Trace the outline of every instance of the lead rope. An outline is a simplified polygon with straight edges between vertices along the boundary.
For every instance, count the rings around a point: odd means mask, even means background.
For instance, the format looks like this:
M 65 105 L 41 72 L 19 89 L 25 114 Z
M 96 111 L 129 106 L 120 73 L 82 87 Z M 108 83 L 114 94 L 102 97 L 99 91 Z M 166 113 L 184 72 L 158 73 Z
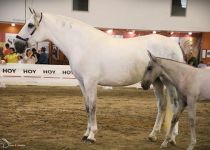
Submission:
M 25 145 L 21 144 L 12 144 L 7 140 L 5 138 L 1 138 L 0 141 L 0 146 L 4 149 L 6 149 L 10 147 L 25 147 Z

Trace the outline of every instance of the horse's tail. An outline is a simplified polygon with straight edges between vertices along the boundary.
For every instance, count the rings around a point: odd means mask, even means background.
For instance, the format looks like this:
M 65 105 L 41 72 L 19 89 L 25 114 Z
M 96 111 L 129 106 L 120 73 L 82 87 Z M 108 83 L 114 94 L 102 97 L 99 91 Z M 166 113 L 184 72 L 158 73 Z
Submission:
M 172 117 L 173 117 L 173 110 L 170 98 L 168 91 L 164 92 L 166 93 L 165 96 L 167 102 L 166 107 L 166 111 L 164 123 L 164 128 L 166 133 L 168 133 L 170 129 Z
M 184 52 L 184 50 L 181 46 L 180 44 L 179 46 L 183 56 L 183 60 L 186 64 L 187 61 L 187 58 Z

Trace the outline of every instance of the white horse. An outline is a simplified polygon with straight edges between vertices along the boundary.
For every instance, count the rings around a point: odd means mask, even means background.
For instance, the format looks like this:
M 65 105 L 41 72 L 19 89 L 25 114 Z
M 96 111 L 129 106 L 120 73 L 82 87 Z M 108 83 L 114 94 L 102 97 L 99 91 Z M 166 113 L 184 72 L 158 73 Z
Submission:
M 18 34 L 17 38 L 28 42 L 34 41 L 39 42 L 48 39 L 57 45 L 68 58 L 74 76 L 78 79 L 81 90 L 85 100 L 85 104 L 88 117 L 87 129 L 82 139 L 84 142 L 95 142 L 95 134 L 97 130 L 96 111 L 96 107 L 97 85 L 110 86 L 125 86 L 137 83 L 142 79 L 144 71 L 149 61 L 149 58 L 147 54 L 147 49 L 149 49 L 158 56 L 174 59 L 179 61 L 183 61 L 183 55 L 178 44 L 177 44 L 169 38 L 164 36 L 154 34 L 130 39 L 117 39 L 112 37 L 101 31 L 96 29 L 91 26 L 72 18 L 44 13 L 37 14 L 34 10 L 30 19 L 26 23 Z M 155 124 L 149 137 L 152 141 L 157 139 L 156 134 L 160 129 L 165 115 L 165 110 L 166 102 L 163 95 L 163 83 L 159 80 L 154 81 L 154 87 L 158 105 L 158 113 Z M 169 93 L 173 96 L 173 87 L 166 83 Z
M 177 100 L 178 106 L 174 115 L 173 116 L 171 123 L 171 127 L 169 132 L 161 146 L 162 147 L 167 147 L 167 143 L 170 141 L 172 134 L 173 129 L 181 114 L 184 110 L 187 105 L 189 122 L 191 134 L 191 142 L 187 150 L 192 150 L 194 147 L 196 143 L 195 122 L 196 116 L 196 101 L 199 100 L 205 100 L 210 99 L 210 82 L 209 78 L 210 74 L 210 70 L 209 69 L 205 69 L 195 68 L 189 65 L 171 60 L 162 58 L 158 58 L 154 56 L 151 54 L 149 54 L 151 59 L 143 77 L 142 86 L 145 90 L 149 88 L 150 85 L 156 78 L 161 77 L 167 80 L 168 80 L 175 86 L 181 97 L 178 101 Z

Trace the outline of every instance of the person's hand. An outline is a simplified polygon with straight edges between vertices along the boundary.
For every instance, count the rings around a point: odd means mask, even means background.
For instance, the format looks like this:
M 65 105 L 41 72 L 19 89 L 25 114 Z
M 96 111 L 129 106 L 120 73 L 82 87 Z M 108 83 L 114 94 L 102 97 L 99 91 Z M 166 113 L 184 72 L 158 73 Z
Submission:
M 1 64 L 5 65 L 6 63 L 6 61 L 5 60 L 1 60 L 0 63 Z

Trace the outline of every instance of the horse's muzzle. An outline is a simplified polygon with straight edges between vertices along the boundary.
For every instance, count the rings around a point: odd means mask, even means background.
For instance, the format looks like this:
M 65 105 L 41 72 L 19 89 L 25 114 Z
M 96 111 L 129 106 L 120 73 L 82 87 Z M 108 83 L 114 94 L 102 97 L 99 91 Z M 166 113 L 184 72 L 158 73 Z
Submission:
M 151 84 L 147 81 L 143 81 L 141 84 L 141 86 L 143 89 L 144 90 L 148 90 L 149 89 Z
M 28 43 L 24 41 L 19 39 L 16 39 L 14 43 L 15 48 L 17 53 L 24 53 L 25 49 L 26 49 L 28 44 L 26 44 Z

